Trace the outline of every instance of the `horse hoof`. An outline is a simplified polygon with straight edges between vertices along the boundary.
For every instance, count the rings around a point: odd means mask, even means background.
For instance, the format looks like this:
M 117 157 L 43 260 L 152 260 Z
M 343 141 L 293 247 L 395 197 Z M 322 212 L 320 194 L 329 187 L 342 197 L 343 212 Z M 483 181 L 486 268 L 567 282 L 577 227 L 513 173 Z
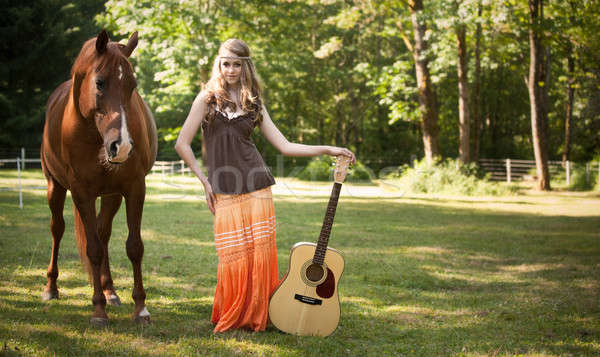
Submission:
M 120 298 L 115 294 L 111 294 L 109 298 L 107 299 L 107 303 L 112 306 L 120 306 L 121 304 Z
M 50 291 L 44 291 L 42 294 L 42 301 L 49 301 L 53 299 L 58 299 L 59 297 L 58 291 L 54 292 Z
M 136 315 L 134 315 L 133 321 L 140 324 L 149 324 L 150 322 L 150 314 L 145 306 L 144 306 L 142 310 Z
M 150 316 L 138 316 L 133 319 L 133 320 L 135 323 L 143 325 L 147 325 L 150 324 L 151 320 L 150 321 Z
M 90 322 L 91 325 L 95 327 L 102 328 L 107 327 L 108 325 L 109 320 L 107 318 L 97 317 L 91 317 L 89 322 Z

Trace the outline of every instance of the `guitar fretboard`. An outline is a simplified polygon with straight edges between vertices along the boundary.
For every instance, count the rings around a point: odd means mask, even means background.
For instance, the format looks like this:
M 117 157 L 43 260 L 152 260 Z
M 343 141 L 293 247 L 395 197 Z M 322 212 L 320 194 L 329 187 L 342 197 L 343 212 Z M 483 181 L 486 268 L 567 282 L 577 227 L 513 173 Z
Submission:
M 335 181 L 332 191 L 321 231 L 315 252 L 313 259 L 313 263 L 321 265 L 323 264 L 327 248 L 332 226 L 334 219 L 339 196 L 340 194 L 342 184 Z

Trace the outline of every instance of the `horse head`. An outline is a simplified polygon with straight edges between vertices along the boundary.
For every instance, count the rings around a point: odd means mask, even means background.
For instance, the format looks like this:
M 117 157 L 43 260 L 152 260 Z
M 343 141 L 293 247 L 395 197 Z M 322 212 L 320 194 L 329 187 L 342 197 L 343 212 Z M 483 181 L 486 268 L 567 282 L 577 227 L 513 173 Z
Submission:
M 133 33 L 129 40 L 127 45 L 111 42 L 106 31 L 102 30 L 98 36 L 87 41 L 84 45 L 73 66 L 72 72 L 73 84 L 72 89 L 73 103 L 80 115 L 80 119 L 88 122 L 91 126 L 95 126 L 103 142 L 103 148 L 100 155 L 105 161 L 111 164 L 118 164 L 124 162 L 131 155 L 134 145 L 127 126 L 127 114 L 130 109 L 131 98 L 137 85 L 133 70 L 128 58 L 137 45 L 138 39 L 137 32 Z

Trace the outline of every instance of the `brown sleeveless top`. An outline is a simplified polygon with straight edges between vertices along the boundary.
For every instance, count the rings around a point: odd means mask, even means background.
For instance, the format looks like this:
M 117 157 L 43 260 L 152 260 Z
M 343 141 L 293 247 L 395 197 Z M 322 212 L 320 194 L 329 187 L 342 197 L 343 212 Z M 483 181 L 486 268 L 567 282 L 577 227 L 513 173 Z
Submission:
M 203 155 L 203 163 L 208 171 L 208 179 L 215 193 L 226 194 L 239 194 L 253 192 L 275 184 L 275 180 L 263 160 L 250 137 L 255 127 L 254 118 L 256 114 L 251 112 L 230 119 L 220 111 L 215 110 L 213 118 L 210 122 L 203 121 L 202 130 L 204 150 Z

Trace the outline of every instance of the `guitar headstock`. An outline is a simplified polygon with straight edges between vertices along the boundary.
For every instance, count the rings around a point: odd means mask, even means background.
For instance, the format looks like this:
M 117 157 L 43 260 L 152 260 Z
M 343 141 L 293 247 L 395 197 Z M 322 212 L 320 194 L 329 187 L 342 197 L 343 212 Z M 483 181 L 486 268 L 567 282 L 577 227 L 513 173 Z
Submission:
M 337 183 L 343 183 L 346 177 L 351 158 L 347 156 L 343 155 L 340 155 L 336 157 L 336 161 L 334 175 L 334 181 Z

